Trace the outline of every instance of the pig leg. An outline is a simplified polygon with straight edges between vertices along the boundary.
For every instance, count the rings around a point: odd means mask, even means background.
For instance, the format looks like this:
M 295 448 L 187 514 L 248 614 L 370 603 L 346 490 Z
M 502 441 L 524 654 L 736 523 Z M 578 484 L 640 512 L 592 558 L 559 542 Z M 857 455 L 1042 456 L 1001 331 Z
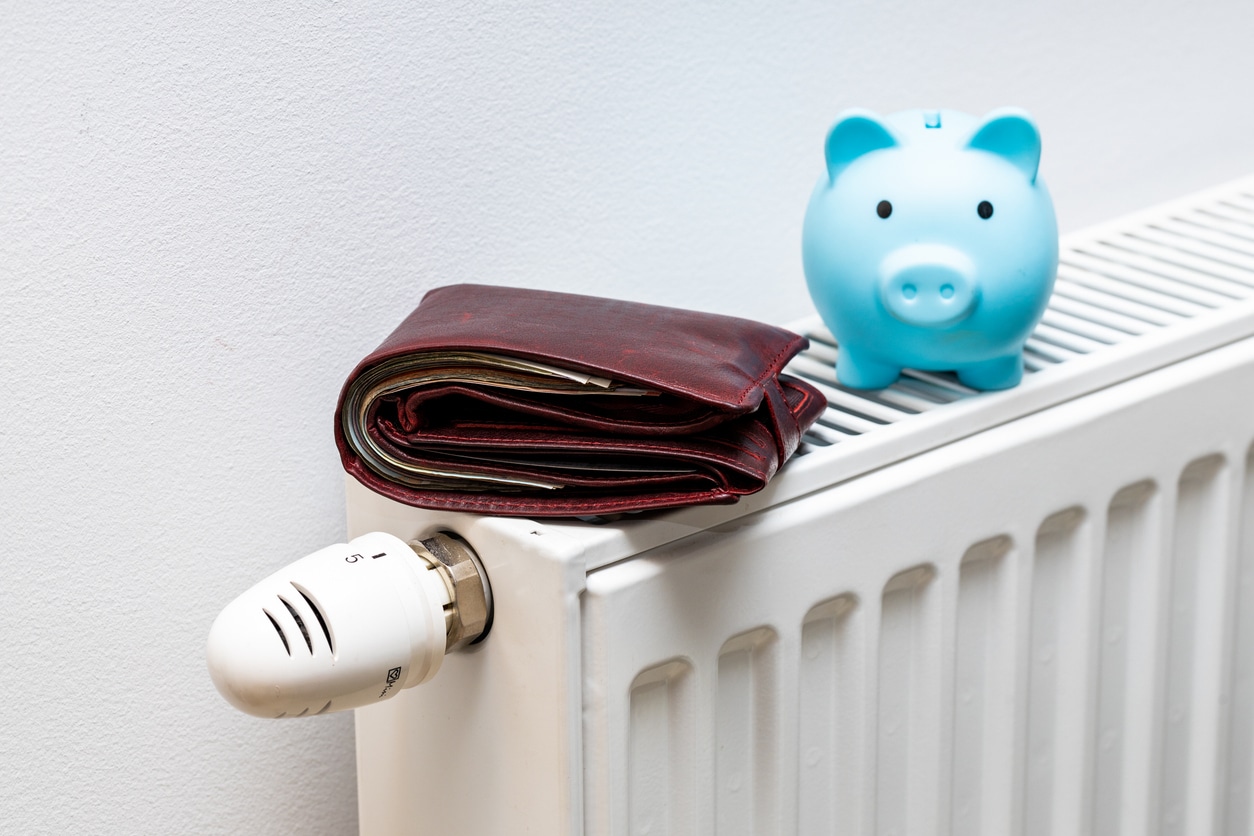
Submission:
M 896 381 L 902 371 L 902 367 L 871 358 L 855 349 L 851 350 L 847 345 L 840 347 L 836 364 L 836 378 L 842 385 L 859 389 L 878 389 L 887 387 Z
M 1021 382 L 1023 371 L 1022 354 L 1018 352 L 1013 355 L 972 364 L 957 370 L 958 379 L 965 385 L 978 390 L 995 390 L 1011 388 Z

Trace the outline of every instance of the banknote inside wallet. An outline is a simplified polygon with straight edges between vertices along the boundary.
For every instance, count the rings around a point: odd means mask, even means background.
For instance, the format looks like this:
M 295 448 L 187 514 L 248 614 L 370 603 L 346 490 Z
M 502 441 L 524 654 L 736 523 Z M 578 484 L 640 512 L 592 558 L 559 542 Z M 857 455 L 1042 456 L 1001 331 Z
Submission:
M 554 472 L 568 469 L 620 473 L 693 473 L 694 467 L 679 467 L 663 459 L 650 462 L 642 457 L 597 458 L 563 455 L 552 452 L 490 454 L 446 451 L 442 455 L 451 460 L 446 468 L 426 466 L 392 456 L 368 430 L 372 407 L 404 400 L 400 393 L 415 394 L 430 387 L 460 384 L 530 393 L 539 395 L 660 399 L 661 392 L 586 373 L 561 368 L 521 358 L 471 351 L 435 351 L 400 357 L 380 364 L 359 378 L 347 398 L 343 428 L 367 465 L 411 485 L 455 489 L 494 483 L 502 487 L 561 488 L 560 479 L 525 479 L 502 472 L 488 473 L 456 468 L 456 461 L 546 469 Z M 483 424 L 484 414 L 471 410 L 467 412 Z

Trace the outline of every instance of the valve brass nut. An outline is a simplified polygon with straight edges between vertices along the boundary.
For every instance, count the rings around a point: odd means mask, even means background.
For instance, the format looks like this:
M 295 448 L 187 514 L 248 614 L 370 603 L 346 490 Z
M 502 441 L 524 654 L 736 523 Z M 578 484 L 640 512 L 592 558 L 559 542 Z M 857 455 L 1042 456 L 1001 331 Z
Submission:
M 448 588 L 450 599 L 446 652 L 452 652 L 484 639 L 490 629 L 492 620 L 492 596 L 486 573 L 476 554 L 465 542 L 450 534 L 440 533 L 428 539 L 408 543 L 418 556 L 434 566 Z

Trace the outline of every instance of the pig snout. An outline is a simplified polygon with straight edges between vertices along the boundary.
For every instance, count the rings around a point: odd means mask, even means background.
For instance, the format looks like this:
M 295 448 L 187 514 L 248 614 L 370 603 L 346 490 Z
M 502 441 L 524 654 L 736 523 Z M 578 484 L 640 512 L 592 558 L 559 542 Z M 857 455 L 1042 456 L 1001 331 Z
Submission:
M 973 262 L 961 251 L 945 245 L 914 244 L 895 250 L 886 257 L 880 266 L 879 295 L 886 309 L 898 320 L 911 325 L 936 328 L 951 325 L 969 316 L 978 302 L 979 291 Z

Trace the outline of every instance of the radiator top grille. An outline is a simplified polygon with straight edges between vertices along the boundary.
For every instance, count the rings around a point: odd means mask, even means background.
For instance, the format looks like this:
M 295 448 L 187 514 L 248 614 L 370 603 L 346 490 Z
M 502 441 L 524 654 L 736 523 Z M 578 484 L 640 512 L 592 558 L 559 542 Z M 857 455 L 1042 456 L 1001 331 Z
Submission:
M 987 418 L 967 424 L 972 432 L 1040 407 L 1015 409 L 1016 399 L 1026 407 L 1034 390 L 1060 382 L 1068 397 L 1135 375 L 1254 333 L 1254 180 L 1244 182 L 1063 239 L 1055 289 L 1044 317 L 1026 344 L 1024 384 L 1004 393 L 979 393 L 961 384 L 955 374 L 906 370 L 896 384 L 882 390 L 866 391 L 843 387 L 835 380 L 834 365 L 839 349 L 835 339 L 816 317 L 798 326 L 810 339 L 811 347 L 792 361 L 787 371 L 816 385 L 828 399 L 829 408 L 806 436 L 802 454 L 859 440 L 895 425 L 911 426 L 921 416 L 960 402 L 990 402 Z M 1197 324 L 1236 318 L 1245 326 L 1223 329 L 1209 340 L 1197 338 Z
M 663 544 L 840 483 L 1254 335 L 1254 181 L 1252 177 L 1065 236 L 1060 243 L 1060 267 L 1049 307 L 1026 345 L 1024 379 L 1016 388 L 994 392 L 976 392 L 961 384 L 954 374 L 906 370 L 895 385 L 872 392 L 839 386 L 833 368 L 840 348 L 816 314 L 789 327 L 809 337 L 812 346 L 789 363 L 787 371 L 818 386 L 829 402 L 823 417 L 806 435 L 799 450 L 764 490 L 733 505 L 684 508 L 662 513 L 596 518 L 582 522 L 546 521 L 545 525 L 580 543 L 590 571 Z

